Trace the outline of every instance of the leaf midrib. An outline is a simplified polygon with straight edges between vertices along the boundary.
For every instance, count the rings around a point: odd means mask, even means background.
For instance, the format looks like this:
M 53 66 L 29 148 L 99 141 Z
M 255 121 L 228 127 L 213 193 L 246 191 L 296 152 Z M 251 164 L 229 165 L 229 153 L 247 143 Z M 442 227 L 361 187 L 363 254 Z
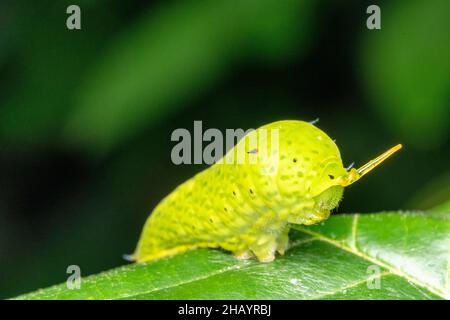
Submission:
M 348 246 L 341 242 L 327 237 L 320 233 L 316 232 L 298 226 L 297 225 L 295 229 L 308 235 L 318 240 L 326 242 L 340 249 L 355 255 L 369 262 L 379 265 L 379 266 L 389 270 L 390 272 L 411 282 L 419 286 L 424 288 L 429 291 L 444 299 L 450 299 L 448 295 L 437 288 L 432 287 L 418 279 L 411 276 L 405 273 L 401 270 L 389 264 L 378 259 L 368 255 L 360 251 L 356 247 L 356 243 L 352 243 L 352 246 Z M 354 215 L 353 219 L 352 228 L 352 239 L 356 238 L 356 231 L 357 215 Z

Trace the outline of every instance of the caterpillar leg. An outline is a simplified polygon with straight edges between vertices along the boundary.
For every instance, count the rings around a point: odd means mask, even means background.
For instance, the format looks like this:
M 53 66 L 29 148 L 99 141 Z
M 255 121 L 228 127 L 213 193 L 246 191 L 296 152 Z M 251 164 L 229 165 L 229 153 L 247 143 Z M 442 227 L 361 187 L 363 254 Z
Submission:
M 271 262 L 275 259 L 275 255 L 276 245 L 274 242 L 272 245 L 264 247 L 258 248 L 254 250 L 253 251 L 254 254 L 260 262 Z
M 254 256 L 252 252 L 249 250 L 241 250 L 233 252 L 233 254 L 237 259 L 242 260 L 246 260 L 252 258 Z
M 251 249 L 253 253 L 257 258 L 260 262 L 270 262 L 274 260 L 275 258 L 275 252 L 277 248 L 277 243 L 275 238 L 273 237 L 268 238 L 264 237 L 254 245 L 253 245 Z
M 283 230 L 277 241 L 277 246 L 276 250 L 280 255 L 284 255 L 284 254 L 288 247 L 289 241 L 289 234 L 290 226 L 288 225 L 286 225 Z

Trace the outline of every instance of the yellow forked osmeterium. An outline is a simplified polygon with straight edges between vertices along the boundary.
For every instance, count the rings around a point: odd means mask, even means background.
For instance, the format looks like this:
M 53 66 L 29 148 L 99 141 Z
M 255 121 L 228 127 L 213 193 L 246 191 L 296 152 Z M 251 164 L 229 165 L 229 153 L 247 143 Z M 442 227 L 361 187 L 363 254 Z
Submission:
M 344 168 L 338 148 L 330 137 L 311 123 L 300 121 L 279 121 L 261 127 L 245 136 L 239 143 L 224 156 L 237 155 L 237 150 L 245 150 L 246 159 L 244 163 L 221 161 L 201 172 L 179 186 L 159 203 L 146 222 L 136 249 L 130 259 L 139 262 L 150 261 L 200 247 L 221 248 L 230 251 L 238 258 L 249 258 L 255 256 L 259 261 L 268 262 L 273 260 L 276 252 L 283 255 L 288 245 L 288 234 L 291 224 L 301 224 L 310 225 L 326 219 L 342 198 L 344 187 L 355 182 L 399 149 L 402 145 L 397 145 L 358 169 L 353 168 L 349 170 Z M 265 142 L 268 150 L 262 162 L 262 150 L 255 149 L 249 141 L 256 135 L 258 142 L 264 131 L 269 133 Z M 277 131 L 277 141 L 269 134 L 273 130 Z M 272 148 L 276 142 L 276 148 Z

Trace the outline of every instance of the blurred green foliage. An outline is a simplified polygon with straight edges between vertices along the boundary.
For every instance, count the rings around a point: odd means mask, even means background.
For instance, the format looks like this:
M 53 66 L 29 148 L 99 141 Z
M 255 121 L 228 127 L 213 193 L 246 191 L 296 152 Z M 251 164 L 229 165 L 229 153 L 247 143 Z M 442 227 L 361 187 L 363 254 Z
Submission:
M 450 2 L 446 0 L 429 1 L 411 1 L 406 5 L 400 2 L 390 4 L 383 8 L 383 28 L 388 32 L 380 32 L 371 37 L 365 38 L 365 45 L 362 69 L 367 79 L 369 94 L 373 97 L 374 105 L 384 121 L 393 131 L 397 131 L 405 144 L 430 149 L 437 146 L 442 146 L 448 138 L 450 123 L 450 62 L 450 42 L 448 38 L 450 27 L 450 20 L 448 16 L 450 11 Z
M 406 144 L 401 153 L 377 171 L 347 190 L 339 212 L 373 212 L 387 209 L 428 208 L 450 198 L 450 184 L 447 179 L 449 152 L 449 43 L 446 38 L 448 31 L 448 1 L 380 2 L 383 29 L 370 31 L 365 26 L 367 1 L 342 3 L 327 1 L 295 0 L 191 1 L 125 2 L 116 0 L 78 1 L 82 14 L 82 31 L 69 31 L 65 26 L 67 1 L 9 1 L 0 3 L 0 297 L 11 296 L 65 280 L 67 264 L 79 264 L 84 275 L 124 264 L 121 255 L 132 251 L 143 223 L 152 207 L 177 185 L 203 168 L 199 166 L 175 166 L 170 162 L 171 132 L 180 127 L 191 129 L 194 120 L 203 120 L 205 128 L 250 128 L 281 119 L 321 120 L 319 127 L 336 139 L 346 163 L 362 163 L 397 142 Z
M 260 58 L 267 57 L 281 59 L 296 46 L 301 45 L 310 8 L 310 1 L 291 1 L 261 0 L 256 6 L 254 1 L 237 1 L 219 0 L 211 2 L 188 1 L 173 3 L 160 8 L 147 10 L 133 25 L 127 28 L 110 47 L 98 67 L 94 69 L 80 89 L 80 101 L 68 119 L 67 135 L 83 142 L 87 147 L 95 152 L 109 150 L 126 139 L 184 106 L 193 96 L 211 87 L 225 74 L 231 71 L 232 65 L 239 57 L 258 54 Z

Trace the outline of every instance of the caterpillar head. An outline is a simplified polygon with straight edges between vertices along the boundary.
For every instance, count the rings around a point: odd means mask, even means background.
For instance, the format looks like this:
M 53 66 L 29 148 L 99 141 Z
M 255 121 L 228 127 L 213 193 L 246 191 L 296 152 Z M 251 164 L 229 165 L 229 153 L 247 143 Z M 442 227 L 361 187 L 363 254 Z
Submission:
M 327 160 L 327 163 L 313 186 L 316 190 L 315 202 L 323 209 L 330 210 L 336 207 L 342 197 L 344 187 L 348 186 L 359 180 L 363 176 L 372 170 L 397 151 L 403 147 L 400 143 L 385 152 L 376 158 L 370 161 L 358 169 L 350 168 L 347 170 L 343 168 L 341 163 L 336 159 Z
M 312 124 L 301 121 L 280 121 L 270 125 L 279 129 L 279 161 L 277 173 L 277 184 L 280 190 L 284 194 L 309 198 L 314 198 L 315 202 L 321 209 L 330 210 L 337 206 L 342 196 L 345 187 L 355 182 L 401 148 L 401 145 L 397 145 L 358 169 L 352 168 L 348 170 L 343 165 L 338 147 L 330 137 Z

